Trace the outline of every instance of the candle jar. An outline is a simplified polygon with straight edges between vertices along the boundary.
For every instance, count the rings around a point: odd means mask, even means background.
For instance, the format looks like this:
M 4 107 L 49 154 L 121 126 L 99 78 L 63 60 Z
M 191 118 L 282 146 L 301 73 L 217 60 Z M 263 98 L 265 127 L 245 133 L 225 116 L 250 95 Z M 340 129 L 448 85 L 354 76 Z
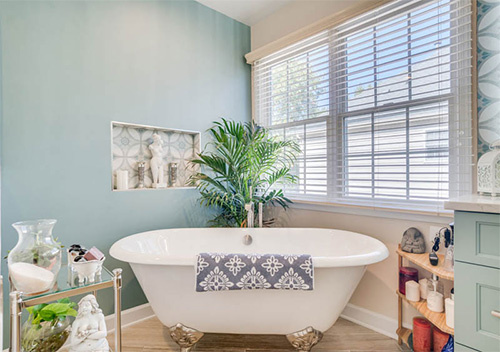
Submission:
M 119 190 L 127 190 L 128 188 L 128 171 L 126 170 L 117 170 L 116 173 L 116 182 L 117 180 L 116 187 L 117 185 L 116 189 Z
M 415 317 L 413 320 L 413 348 L 414 352 L 430 352 L 432 345 L 432 324 L 427 320 L 421 317 Z
M 443 294 L 440 293 L 435 291 L 431 291 L 433 292 L 429 292 L 427 299 L 427 308 L 432 311 L 435 312 L 440 313 L 444 311 L 444 305 Z
M 426 298 L 427 300 L 428 292 L 428 280 L 425 278 L 419 280 L 420 292 L 420 297 L 425 300 Z
M 433 351 L 442 351 L 444 346 L 446 345 L 449 339 L 450 335 L 442 331 L 436 327 L 434 327 L 433 330 Z
M 403 294 L 406 294 L 405 286 L 407 281 L 412 281 L 418 282 L 418 270 L 414 268 L 408 267 L 400 267 L 399 272 L 399 292 Z
M 25 294 L 39 294 L 50 290 L 55 284 L 61 265 L 61 246 L 52 238 L 52 231 L 54 226 L 57 221 L 50 219 L 17 222 L 12 225 L 17 231 L 19 237 L 18 242 L 14 248 L 8 253 L 8 264 L 9 276 L 16 290 L 23 292 Z
M 420 301 L 420 285 L 416 282 L 412 280 L 411 281 L 407 281 L 405 284 L 405 293 L 406 297 L 409 301 L 413 301 L 416 302 Z

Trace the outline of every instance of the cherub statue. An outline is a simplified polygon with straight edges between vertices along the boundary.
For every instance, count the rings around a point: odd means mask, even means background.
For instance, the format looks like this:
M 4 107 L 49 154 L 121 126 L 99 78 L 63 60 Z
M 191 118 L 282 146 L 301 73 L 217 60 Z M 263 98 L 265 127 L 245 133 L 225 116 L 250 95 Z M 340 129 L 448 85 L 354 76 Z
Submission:
M 152 137 L 154 142 L 148 146 L 152 154 L 152 158 L 150 164 L 152 174 L 153 186 L 155 188 L 165 188 L 166 184 L 164 180 L 164 175 L 163 146 L 163 142 L 160 136 L 155 133 Z
M 72 329 L 70 337 L 70 352 L 110 352 L 109 345 L 106 339 L 107 333 L 104 316 L 100 308 L 94 295 L 90 294 L 80 300 L 79 305 L 78 314 L 72 325 Z
M 403 237 L 401 243 L 401 249 L 406 252 L 413 253 L 421 254 L 425 252 L 425 242 L 424 238 L 422 234 L 417 228 L 411 227 L 404 232 Z

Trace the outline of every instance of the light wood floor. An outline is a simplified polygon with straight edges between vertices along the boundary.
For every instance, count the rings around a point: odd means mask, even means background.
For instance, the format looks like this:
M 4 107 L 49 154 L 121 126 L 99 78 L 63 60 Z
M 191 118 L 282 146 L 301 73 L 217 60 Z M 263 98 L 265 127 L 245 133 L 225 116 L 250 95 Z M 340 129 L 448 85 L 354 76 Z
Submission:
M 391 352 L 402 351 L 395 340 L 340 318 L 334 326 L 324 334 L 323 340 L 314 348 L 312 352 L 341 351 L 386 351 Z M 197 352 L 277 352 L 294 351 L 284 336 L 270 335 L 234 335 L 206 334 L 193 350 Z M 123 352 L 178 352 L 179 348 L 171 339 L 166 328 L 156 318 L 152 318 L 122 330 L 123 342 Z M 113 336 L 109 335 L 110 346 L 114 346 Z

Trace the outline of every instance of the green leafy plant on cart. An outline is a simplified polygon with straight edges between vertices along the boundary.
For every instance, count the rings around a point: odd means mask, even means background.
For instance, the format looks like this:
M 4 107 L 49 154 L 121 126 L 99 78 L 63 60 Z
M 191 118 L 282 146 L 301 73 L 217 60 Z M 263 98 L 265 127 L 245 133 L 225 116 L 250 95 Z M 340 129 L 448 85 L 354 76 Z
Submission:
M 28 320 L 24 323 L 22 331 L 22 347 L 24 352 L 47 352 L 56 351 L 63 346 L 69 336 L 69 329 L 70 321 L 69 317 L 76 317 L 77 311 L 75 310 L 76 304 L 67 298 L 63 298 L 55 303 L 46 304 L 42 304 L 26 308 L 29 314 Z

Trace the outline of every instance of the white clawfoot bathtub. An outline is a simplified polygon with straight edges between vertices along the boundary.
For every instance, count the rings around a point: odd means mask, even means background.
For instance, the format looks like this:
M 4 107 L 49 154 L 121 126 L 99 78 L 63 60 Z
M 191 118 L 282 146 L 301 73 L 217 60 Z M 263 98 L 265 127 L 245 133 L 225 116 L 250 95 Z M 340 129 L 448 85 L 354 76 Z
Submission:
M 162 323 L 168 327 L 181 323 L 202 332 L 254 334 L 288 334 L 311 326 L 318 331 L 326 331 L 335 323 L 362 277 L 367 265 L 379 262 L 388 257 L 388 251 L 385 245 L 376 239 L 353 232 L 325 229 L 297 228 L 244 229 L 234 228 L 192 228 L 160 230 L 136 234 L 119 240 L 111 247 L 110 254 L 116 259 L 130 263 L 133 270 L 155 313 Z M 201 252 L 281 254 L 312 254 L 315 270 L 315 286 L 313 291 L 249 290 L 195 293 L 195 269 L 196 255 Z M 244 246 L 243 237 L 248 234 L 252 235 L 253 243 Z

